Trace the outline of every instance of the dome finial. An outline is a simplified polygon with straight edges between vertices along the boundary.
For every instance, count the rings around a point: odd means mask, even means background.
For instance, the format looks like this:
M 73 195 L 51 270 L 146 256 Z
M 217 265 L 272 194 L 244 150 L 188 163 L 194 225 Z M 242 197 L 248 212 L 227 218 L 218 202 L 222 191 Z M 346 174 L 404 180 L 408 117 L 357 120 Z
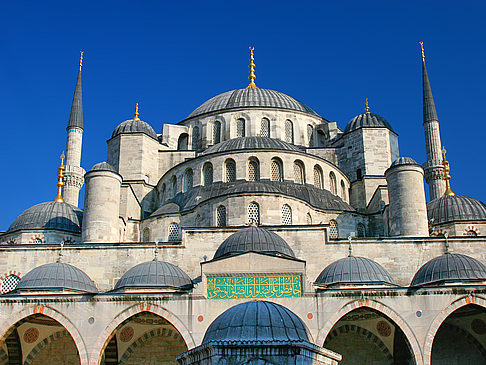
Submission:
M 443 168 L 443 172 L 444 174 L 443 179 L 446 183 L 446 187 L 445 191 L 443 195 L 446 196 L 452 196 L 456 195 L 452 192 L 450 185 L 450 181 L 451 177 L 449 173 L 450 171 L 449 163 L 446 159 L 446 150 L 444 146 L 442 149 L 443 160 L 442 162 Z
M 249 77 L 250 83 L 247 88 L 247 89 L 252 88 L 258 88 L 254 82 L 256 78 L 254 71 L 255 71 L 254 56 L 254 47 L 249 47 L 250 51 L 250 66 L 249 64 L 250 73 Z
M 352 237 L 350 234 L 348 237 L 348 257 L 352 257 Z
M 425 55 L 424 51 L 423 42 L 419 42 L 421 47 L 421 51 L 422 61 L 425 62 Z
M 82 68 L 83 57 L 84 51 L 81 51 L 80 54 L 79 69 L 80 72 Z
M 61 241 L 60 245 L 60 249 L 57 262 L 60 263 L 62 259 L 63 255 L 63 249 L 65 242 L 63 241 Z
M 445 254 L 450 254 L 449 249 L 448 234 L 447 232 L 444 233 L 445 243 Z
M 138 103 L 136 103 L 135 112 L 133 120 L 140 120 L 139 117 L 139 108 Z
M 65 168 L 63 164 L 65 156 L 63 150 L 63 152 L 60 157 L 61 159 L 61 164 L 58 169 L 58 181 L 56 185 L 58 189 L 58 191 L 57 195 L 54 200 L 56 202 L 64 202 L 62 195 L 62 189 L 64 185 L 63 177 L 64 178 L 63 172 Z
M 366 98 L 365 101 L 365 111 L 366 113 L 370 113 L 369 110 L 368 98 Z
M 158 246 L 158 242 L 156 239 L 154 247 L 154 257 L 153 261 L 157 261 L 158 259 L 158 250 L 159 250 Z

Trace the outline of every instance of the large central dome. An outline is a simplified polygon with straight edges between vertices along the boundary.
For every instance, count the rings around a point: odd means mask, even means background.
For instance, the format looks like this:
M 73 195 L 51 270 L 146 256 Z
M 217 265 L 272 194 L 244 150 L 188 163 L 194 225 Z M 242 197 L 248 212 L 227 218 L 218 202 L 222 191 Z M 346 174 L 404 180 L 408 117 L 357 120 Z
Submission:
M 226 92 L 216 96 L 207 101 L 200 106 L 189 115 L 187 119 L 219 111 L 224 111 L 247 107 L 252 107 L 282 109 L 297 111 L 307 113 L 318 117 L 318 114 L 306 105 L 291 97 L 283 93 L 273 90 L 257 88 L 251 88 L 247 89 L 239 89 Z

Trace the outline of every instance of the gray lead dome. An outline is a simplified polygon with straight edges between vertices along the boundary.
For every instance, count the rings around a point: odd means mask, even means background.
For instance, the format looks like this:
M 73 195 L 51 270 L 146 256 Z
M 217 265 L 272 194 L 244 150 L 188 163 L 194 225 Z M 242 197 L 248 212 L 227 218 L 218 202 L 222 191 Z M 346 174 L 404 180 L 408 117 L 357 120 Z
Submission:
M 121 134 L 142 133 L 147 135 L 152 138 L 157 140 L 157 135 L 152 127 L 147 123 L 141 120 L 137 119 L 131 119 L 121 123 L 121 124 L 116 127 L 112 135 L 112 139 L 113 138 Z
M 278 139 L 266 137 L 240 137 L 227 140 L 210 147 L 201 154 L 205 155 L 215 153 L 219 153 L 242 150 L 279 150 L 301 152 L 301 150 L 296 146 Z
M 450 222 L 469 221 L 486 220 L 486 205 L 478 200 L 470 197 L 458 195 L 452 196 L 443 196 L 433 200 L 427 204 L 427 212 L 428 218 L 432 225 L 446 223 Z
M 90 171 L 106 171 L 117 172 L 113 166 L 106 162 L 102 162 L 95 164 L 91 169 Z
M 393 131 L 391 126 L 386 119 L 381 116 L 377 114 L 366 112 L 355 117 L 349 122 L 345 128 L 344 132 L 346 133 L 361 128 L 369 128 L 384 127 L 392 131 Z
M 274 342 L 309 342 L 309 338 L 306 327 L 301 319 L 288 309 L 278 304 L 265 301 L 251 301 L 234 306 L 227 310 L 215 319 L 206 331 L 202 344 L 214 342 L 259 342 L 263 343 Z
M 215 112 L 220 112 L 234 109 L 252 107 L 293 110 L 318 116 L 316 112 L 301 102 L 283 93 L 273 90 L 257 88 L 251 88 L 249 89 L 238 89 L 226 92 L 216 96 L 208 100 L 192 112 L 187 119 Z

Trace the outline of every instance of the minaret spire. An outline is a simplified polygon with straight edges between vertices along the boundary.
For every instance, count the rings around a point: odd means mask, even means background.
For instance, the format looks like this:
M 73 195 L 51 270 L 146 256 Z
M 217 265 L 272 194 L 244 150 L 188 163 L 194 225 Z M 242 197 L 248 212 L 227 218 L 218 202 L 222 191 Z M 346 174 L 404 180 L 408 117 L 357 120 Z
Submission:
M 254 54 L 254 47 L 249 47 L 250 51 L 250 66 L 249 64 L 250 73 L 249 77 L 250 83 L 247 87 L 247 89 L 254 88 L 258 88 L 254 82 L 256 78 L 255 73 Z
M 81 73 L 82 68 L 83 56 L 84 51 L 81 51 L 80 55 L 78 76 L 72 103 L 67 130 L 71 128 L 78 128 L 83 129 L 83 119 L 82 96 Z
M 423 102 L 423 124 L 425 132 L 426 142 L 426 148 L 427 160 L 424 165 L 425 179 L 429 185 L 430 199 L 433 200 L 440 197 L 444 193 L 445 187 L 443 177 L 442 156 L 441 147 L 442 149 L 440 134 L 439 123 L 426 67 L 425 62 L 425 55 L 423 42 L 420 42 L 422 59 Z

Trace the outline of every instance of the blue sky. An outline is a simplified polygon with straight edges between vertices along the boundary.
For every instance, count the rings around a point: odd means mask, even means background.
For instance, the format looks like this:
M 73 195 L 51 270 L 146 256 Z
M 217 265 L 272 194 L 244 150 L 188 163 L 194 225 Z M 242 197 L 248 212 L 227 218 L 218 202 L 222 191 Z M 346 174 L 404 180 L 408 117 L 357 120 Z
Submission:
M 255 46 L 256 82 L 260 87 L 278 90 L 293 96 L 343 128 L 349 120 L 363 111 L 365 97 L 369 98 L 371 110 L 385 117 L 399 135 L 400 155 L 412 157 L 421 163 L 425 161 L 425 144 L 422 123 L 420 41 L 425 43 L 426 60 L 441 127 L 442 142 L 446 146 L 451 167 L 453 192 L 486 201 L 485 118 L 482 110 L 486 97 L 485 1 L 277 1 L 241 2 L 159 1 L 73 2 L 0 1 L 0 47 L 0 101 L 1 111 L 0 158 L 3 174 L 0 184 L 0 230 L 5 230 L 22 211 L 35 204 L 53 199 L 56 194 L 56 177 L 60 154 L 65 149 L 66 129 L 76 78 L 79 50 L 85 50 L 83 71 L 84 135 L 82 166 L 88 170 L 97 162 L 106 160 L 106 141 L 119 123 L 132 117 L 135 103 L 140 102 L 140 116 L 160 134 L 163 123 L 175 123 L 187 117 L 196 107 L 217 94 L 248 85 L 248 46 Z

